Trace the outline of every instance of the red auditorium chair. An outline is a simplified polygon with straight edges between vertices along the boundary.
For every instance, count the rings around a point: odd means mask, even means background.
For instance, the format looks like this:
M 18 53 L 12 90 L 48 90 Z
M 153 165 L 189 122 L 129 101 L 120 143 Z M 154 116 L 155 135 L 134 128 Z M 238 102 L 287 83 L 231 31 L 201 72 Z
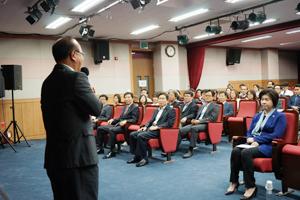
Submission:
M 177 145 L 179 128 L 180 120 L 180 108 L 176 107 L 173 107 L 175 110 L 176 115 L 174 124 L 172 128 L 166 128 L 160 129 L 160 136 L 159 138 L 151 139 L 148 142 L 148 156 L 151 157 L 152 157 L 152 149 L 155 149 L 162 148 L 163 152 L 165 152 L 167 155 L 167 160 L 165 163 L 171 162 L 171 153 L 176 151 Z
M 298 123 L 299 115 L 296 111 L 292 110 L 287 110 L 282 113 L 285 113 L 287 121 L 287 126 L 283 138 L 279 139 L 272 140 L 272 158 L 255 158 L 254 163 L 255 171 L 263 173 L 270 173 L 274 172 L 276 178 L 279 179 L 286 180 L 286 177 L 293 178 L 292 180 L 296 180 L 291 176 L 298 174 L 298 188 L 300 188 L 300 173 L 299 169 L 300 165 L 300 146 L 297 146 L 299 154 L 298 159 L 298 168 L 296 168 L 295 160 L 293 161 L 289 160 L 290 158 L 288 154 L 291 152 L 296 153 L 292 150 L 296 148 L 291 145 L 285 145 L 288 144 L 296 144 L 298 135 Z M 239 144 L 246 142 L 246 137 L 240 136 L 233 136 L 233 147 Z M 282 176 L 281 164 L 285 167 L 288 165 L 289 168 L 283 169 L 283 174 Z M 282 186 L 283 191 L 288 186 L 285 181 L 283 188 Z M 291 171 L 287 169 L 293 169 L 297 171 L 294 175 Z M 288 182 L 290 187 L 295 187 L 292 183 L 294 182 Z M 287 153 L 287 157 L 284 157 L 284 153 Z M 287 162 L 283 159 L 288 159 L 289 161 Z
M 128 140 L 127 138 L 128 138 L 126 134 L 128 134 L 127 132 L 123 132 L 116 135 L 116 142 L 118 146 L 118 152 L 121 148 L 120 144 Z M 126 130 L 128 130 L 129 126 L 139 126 L 141 123 L 143 118 L 144 112 L 144 110 L 142 106 L 139 106 L 139 116 L 138 121 L 134 124 L 126 124 Z
M 287 109 L 287 104 L 288 104 L 287 100 L 288 101 L 286 97 L 280 97 L 279 100 L 281 103 L 282 107 L 278 109 L 283 109 L 283 110 Z
M 258 103 L 256 100 L 241 100 L 239 104 L 239 110 L 236 116 L 237 117 L 229 117 L 228 120 L 228 133 L 229 141 L 231 141 L 231 138 L 234 136 L 244 136 L 247 130 L 247 119 L 249 125 L 249 118 L 253 118 L 257 111 Z
M 232 104 L 233 108 L 233 114 L 234 112 L 233 116 L 234 118 L 237 114 L 237 101 L 235 100 L 227 100 L 228 103 Z
M 145 109 L 145 114 L 144 112 L 143 118 L 140 124 L 131 125 L 128 127 L 128 131 L 131 132 L 136 131 L 146 124 L 151 119 L 154 112 L 158 107 L 159 106 L 151 105 L 147 105 Z
M 113 119 L 116 119 L 120 117 L 122 113 L 124 106 L 125 105 L 116 105 L 115 107 L 114 105 L 113 112 Z M 109 124 L 106 122 L 102 122 L 99 124 L 97 125 L 104 126 Z
M 285 145 L 282 150 L 281 160 L 282 178 L 281 176 L 282 184 L 282 193 L 285 194 L 288 192 L 288 188 L 292 188 L 298 190 L 300 190 L 300 141 L 299 139 L 298 145 L 294 145 L 290 144 Z
M 107 121 L 98 121 L 97 124 L 99 126 L 103 125 L 107 125 Z M 112 117 L 114 117 L 114 106 L 111 104 L 108 105 L 112 107 Z
M 207 139 L 207 135 L 209 137 L 211 142 L 213 146 L 213 151 L 214 153 L 217 149 L 217 144 L 220 143 L 222 135 L 223 128 L 223 124 L 222 120 L 223 116 L 223 104 L 220 103 L 216 104 L 220 107 L 219 112 L 219 114 L 216 122 L 209 122 L 208 125 L 207 133 L 205 132 L 199 132 L 198 140 L 199 142 L 208 140 Z

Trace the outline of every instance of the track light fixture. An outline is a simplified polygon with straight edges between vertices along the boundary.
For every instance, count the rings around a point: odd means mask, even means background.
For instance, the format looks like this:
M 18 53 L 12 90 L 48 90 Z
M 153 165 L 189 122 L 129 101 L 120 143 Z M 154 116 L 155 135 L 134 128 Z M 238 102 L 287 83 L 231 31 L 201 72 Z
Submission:
M 147 4 L 151 2 L 151 0 L 130 0 L 130 2 L 133 8 L 136 9 L 141 7 L 143 9 Z
M 32 6 L 34 7 L 28 7 L 28 11 L 26 13 L 30 14 L 26 17 L 26 19 L 31 25 L 35 23 L 40 20 L 41 16 L 42 18 L 42 14 L 41 12 L 38 8 L 37 6 Z
M 181 34 L 177 36 L 177 41 L 180 46 L 184 46 L 184 45 L 188 44 L 189 39 L 187 35 L 183 34 Z
M 232 22 L 230 28 L 232 28 L 234 31 L 239 30 L 245 30 L 249 28 L 249 24 L 250 24 L 248 20 L 246 19 L 244 20 L 239 21 L 237 20 Z
M 205 30 L 208 34 L 220 34 L 222 30 L 222 27 L 219 25 L 208 25 Z
M 43 9 L 45 12 L 49 12 L 51 9 L 51 14 L 53 14 L 56 7 L 59 1 L 60 0 L 44 0 L 40 5 Z
M 89 25 L 82 25 L 80 28 L 79 32 L 81 36 L 84 40 L 88 40 L 88 39 L 93 37 L 95 32 L 93 29 L 90 28 L 93 26 Z
M 253 23 L 257 23 L 257 22 L 261 24 L 262 23 L 267 19 L 266 14 L 264 12 L 260 12 L 256 13 L 253 12 L 249 14 L 248 19 L 249 21 Z

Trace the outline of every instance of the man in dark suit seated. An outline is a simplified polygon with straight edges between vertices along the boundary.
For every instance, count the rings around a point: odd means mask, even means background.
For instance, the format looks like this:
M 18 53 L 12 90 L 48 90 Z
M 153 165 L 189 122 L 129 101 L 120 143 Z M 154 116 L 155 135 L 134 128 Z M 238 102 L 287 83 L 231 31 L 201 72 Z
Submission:
M 108 96 L 104 94 L 103 94 L 99 96 L 99 100 L 102 104 L 103 106 L 101 112 L 101 114 L 95 119 L 98 121 L 107 121 L 112 118 L 112 111 L 113 107 L 108 104 L 107 105 Z
M 180 121 L 182 126 L 184 126 L 191 122 L 190 121 L 196 117 L 197 112 L 198 108 L 197 104 L 193 101 L 193 92 L 191 91 L 185 91 L 184 94 L 184 103 L 185 104 L 181 105 L 181 116 L 180 114 L 181 119 Z
M 173 90 L 169 90 L 168 93 L 168 104 L 172 107 L 178 107 L 180 106 L 182 102 L 181 102 L 178 100 L 179 96 L 177 92 L 178 91 Z
M 234 115 L 234 112 L 233 105 L 227 102 L 227 96 L 225 92 L 226 91 L 220 91 L 218 97 L 218 101 L 223 104 L 223 116 L 225 117 L 229 117 Z
M 183 127 L 179 129 L 179 135 L 180 139 L 179 140 L 182 138 L 187 137 L 188 133 L 191 133 L 189 150 L 183 156 L 183 158 L 188 158 L 192 156 L 193 154 L 193 148 L 197 146 L 196 145 L 198 137 L 198 133 L 201 131 L 206 131 L 207 129 L 207 123 L 210 122 L 215 122 L 217 119 L 219 111 L 219 106 L 214 103 L 213 102 L 213 97 L 215 93 L 214 91 L 210 90 L 206 90 L 205 94 L 205 98 L 206 104 L 200 107 L 196 116 L 193 120 L 192 118 L 191 124 Z
M 164 128 L 171 128 L 175 121 L 176 116 L 175 111 L 171 106 L 167 104 L 168 102 L 168 95 L 165 93 L 160 93 L 158 97 L 159 108 L 155 111 L 151 119 L 145 126 L 141 128 L 137 131 L 130 133 L 130 152 L 136 156 L 130 160 L 126 162 L 129 164 L 136 163 L 136 167 L 141 167 L 148 164 L 147 147 L 148 140 L 154 138 L 159 138 L 159 129 Z
M 104 137 L 105 134 L 109 134 L 109 140 L 108 144 L 110 145 L 110 152 L 102 158 L 104 159 L 108 159 L 116 156 L 115 150 L 116 138 L 116 134 L 121 133 L 126 131 L 126 125 L 134 123 L 136 123 L 138 119 L 139 115 L 139 110 L 137 105 L 133 103 L 133 93 L 129 92 L 124 93 L 124 97 L 126 105 L 123 110 L 121 116 L 117 119 L 110 119 L 107 126 L 102 126 L 98 127 L 97 131 L 98 145 L 99 148 L 98 153 L 104 153 L 103 147 Z
M 288 104 L 288 108 L 294 109 L 295 110 L 299 112 L 300 104 L 300 84 L 296 84 L 294 88 L 294 95 L 292 96 L 291 97 Z
M 55 65 L 53 70 L 43 83 L 41 95 L 41 106 L 44 124 L 46 132 L 45 167 L 52 186 L 54 200 L 98 200 L 98 157 L 96 151 L 96 145 L 91 122 L 90 116 L 98 116 L 101 111 L 101 106 L 97 98 L 93 93 L 87 77 L 84 73 L 80 72 L 80 68 L 84 59 L 84 54 L 80 45 L 73 37 L 65 37 L 56 41 L 52 47 L 53 56 L 57 64 Z

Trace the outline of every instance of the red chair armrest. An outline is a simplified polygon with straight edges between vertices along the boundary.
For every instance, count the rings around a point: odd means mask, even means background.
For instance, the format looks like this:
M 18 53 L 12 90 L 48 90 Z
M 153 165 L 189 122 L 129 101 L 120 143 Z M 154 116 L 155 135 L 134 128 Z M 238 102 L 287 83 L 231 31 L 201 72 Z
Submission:
M 220 142 L 221 140 L 222 133 L 223 127 L 223 123 L 221 122 L 212 122 L 208 123 L 208 133 L 210 140 L 212 144 L 216 144 Z
M 162 128 L 164 129 L 160 129 L 160 139 L 162 147 L 165 153 L 169 153 L 174 152 L 176 151 L 178 139 L 178 135 L 179 129 L 175 128 Z

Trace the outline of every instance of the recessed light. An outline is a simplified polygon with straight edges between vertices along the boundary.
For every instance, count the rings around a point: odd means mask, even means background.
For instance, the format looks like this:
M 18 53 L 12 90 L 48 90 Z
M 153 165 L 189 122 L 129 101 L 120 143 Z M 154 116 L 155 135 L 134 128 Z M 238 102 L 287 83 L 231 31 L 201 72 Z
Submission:
M 136 30 L 130 33 L 133 35 L 137 35 L 153 30 L 159 28 L 159 26 L 157 25 L 152 25 Z
M 52 22 L 44 28 L 48 29 L 55 29 L 72 20 L 72 18 L 66 17 L 59 17 L 59 18 Z
M 225 0 L 226 3 L 233 3 L 231 4 L 236 3 L 244 0 Z
M 84 1 L 72 9 L 73 12 L 84 12 L 99 4 L 100 3 L 104 2 L 104 0 L 86 0 Z
M 99 13 L 103 12 L 110 8 L 123 1 L 124 0 L 118 0 L 116 1 L 101 9 L 96 13 Z
M 258 37 L 254 38 L 241 41 L 243 43 L 251 42 L 254 41 L 266 39 L 271 38 L 273 37 L 268 35 L 266 36 Z
M 168 1 L 169 0 L 157 0 L 157 4 L 155 5 L 159 5 L 164 3 Z
M 266 24 L 276 22 L 277 20 L 278 19 L 271 18 L 270 19 L 266 19 L 262 24 Z M 257 22 L 255 23 L 250 23 L 249 26 L 251 27 L 256 26 L 261 24 Z
M 204 8 L 200 8 L 200 9 L 192 11 L 193 12 L 189 12 L 185 14 L 175 17 L 170 19 L 169 21 L 173 22 L 177 22 L 191 17 L 205 13 L 209 11 L 209 10 Z
M 196 39 L 201 39 L 209 37 L 216 35 L 218 34 L 202 34 L 203 35 L 199 35 L 192 38 L 194 39 L 198 40 Z M 219 33 L 218 35 L 223 33 L 223 31 Z

